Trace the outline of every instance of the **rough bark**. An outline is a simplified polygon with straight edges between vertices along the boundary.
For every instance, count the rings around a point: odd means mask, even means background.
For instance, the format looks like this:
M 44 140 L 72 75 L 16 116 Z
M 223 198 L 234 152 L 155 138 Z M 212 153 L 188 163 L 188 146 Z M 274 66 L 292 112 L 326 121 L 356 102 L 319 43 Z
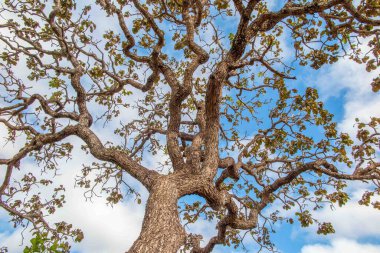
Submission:
M 129 250 L 128 253 L 146 253 L 151 252 L 174 253 L 178 251 L 181 246 L 185 244 L 186 235 L 185 231 L 181 223 L 178 215 L 177 202 L 179 196 L 177 188 L 173 182 L 165 178 L 161 178 L 153 187 L 147 203 L 142 229 L 139 237 L 138 238 Z

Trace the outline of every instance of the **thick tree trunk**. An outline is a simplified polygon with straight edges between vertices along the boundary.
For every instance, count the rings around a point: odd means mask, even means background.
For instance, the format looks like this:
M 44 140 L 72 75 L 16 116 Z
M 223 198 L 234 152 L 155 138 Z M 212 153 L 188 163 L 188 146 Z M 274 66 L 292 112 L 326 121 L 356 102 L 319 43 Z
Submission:
M 129 253 L 176 253 L 182 245 L 184 245 L 186 236 L 185 231 L 180 222 L 177 206 L 178 196 L 178 192 L 174 184 L 168 180 L 162 179 L 157 182 L 152 189 L 148 200 L 141 233 L 128 252 Z

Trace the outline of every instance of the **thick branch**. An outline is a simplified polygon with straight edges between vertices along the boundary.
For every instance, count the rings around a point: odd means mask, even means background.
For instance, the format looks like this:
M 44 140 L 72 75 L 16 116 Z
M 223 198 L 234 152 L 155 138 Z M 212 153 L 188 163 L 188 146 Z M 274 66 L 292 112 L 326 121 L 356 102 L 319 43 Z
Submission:
M 116 163 L 120 167 L 129 174 L 138 180 L 150 191 L 155 179 L 160 175 L 156 172 L 148 169 L 139 164 L 130 158 L 128 154 L 122 151 L 110 148 L 106 148 L 101 142 L 97 136 L 88 128 L 83 126 L 79 126 L 76 135 L 82 139 L 88 146 L 92 155 L 98 159 L 105 161 Z

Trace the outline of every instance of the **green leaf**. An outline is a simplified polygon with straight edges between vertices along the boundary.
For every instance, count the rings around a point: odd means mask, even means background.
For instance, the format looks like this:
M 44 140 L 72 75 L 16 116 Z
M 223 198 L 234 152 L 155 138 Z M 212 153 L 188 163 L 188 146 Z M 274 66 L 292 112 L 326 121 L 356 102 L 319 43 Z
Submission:
M 49 82 L 49 86 L 53 88 L 58 88 L 65 83 L 64 81 L 56 77 L 53 77 Z

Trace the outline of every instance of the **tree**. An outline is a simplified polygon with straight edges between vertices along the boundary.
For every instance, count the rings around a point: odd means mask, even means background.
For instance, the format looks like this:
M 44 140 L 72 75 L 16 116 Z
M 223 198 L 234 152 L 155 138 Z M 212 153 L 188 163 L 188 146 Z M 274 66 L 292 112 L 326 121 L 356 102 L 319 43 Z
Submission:
M 1 88 L 0 123 L 8 129 L 8 142 L 25 141 L 24 147 L 11 157 L 1 157 L 0 164 L 7 171 L 0 188 L 0 206 L 11 214 L 15 225 L 31 225 L 36 236 L 25 252 L 34 248 L 56 252 L 70 251 L 69 240 L 81 241 L 84 233 L 64 222 L 51 224 L 45 218 L 64 204 L 64 187 L 54 185 L 54 178 L 48 177 L 59 168 L 59 160 L 71 157 L 72 146 L 66 139 L 73 135 L 83 140 L 82 149 L 100 161 L 84 166 L 76 184 L 94 194 L 100 192 L 107 195 L 109 203 L 116 204 L 128 193 L 139 195 L 125 180 L 126 175 L 134 176 L 149 192 L 141 233 L 128 252 L 176 252 L 180 250 L 197 253 L 210 252 L 219 244 L 238 246 L 241 242 L 240 231 L 248 231 L 261 247 L 273 249 L 269 236 L 270 224 L 281 219 L 293 224 L 293 219 L 282 215 L 281 210 L 293 210 L 302 226 L 319 223 L 318 233 L 328 234 L 335 231 L 330 223 L 315 220 L 310 211 L 328 204 L 344 205 L 350 198 L 345 190 L 346 182 L 352 180 L 373 182 L 373 191 L 365 193 L 361 203 L 369 206 L 373 195 L 379 193 L 380 163 L 375 159 L 378 152 L 380 119 L 373 117 L 370 122 L 358 122 L 357 142 L 353 142 L 348 134 L 338 132 L 331 113 L 326 110 L 315 89 L 296 87 L 293 81 L 303 67 L 319 68 L 327 64 L 333 64 L 343 57 L 365 64 L 368 71 L 376 70 L 379 65 L 380 43 L 380 0 L 362 0 L 356 4 L 349 0 L 288 1 L 270 9 L 267 1 L 254 0 L 136 1 L 116 0 L 99 0 L 87 6 L 81 6 L 73 0 L 44 1 L 40 0 L 5 0 L 1 7 L 0 41 L 3 49 L 1 55 Z M 198 218 L 216 219 L 218 232 L 203 248 L 200 244 L 201 236 L 186 233 L 183 224 L 196 222 Z M 112 132 L 119 137 L 120 143 L 102 142 L 93 127 L 117 121 L 121 125 Z M 24 171 L 23 161 L 29 157 L 38 163 L 46 178 L 39 179 L 38 173 L 27 173 L 19 180 L 12 176 L 16 170 Z M 117 19 L 117 30 L 112 27 L 100 36 L 95 22 L 107 17 Z M 144 166 L 144 157 L 162 155 L 167 158 L 159 169 Z M 283 58 L 283 38 L 293 45 L 291 60 Z M 52 197 L 40 196 L 36 188 L 54 186 Z M 195 194 L 193 203 L 178 204 L 179 198 Z M 281 202 L 277 211 L 266 217 L 264 210 Z M 379 77 L 372 82 L 373 91 L 379 91 Z M 138 111 L 136 119 L 126 115 L 131 108 Z M 20 68 L 28 72 L 26 77 L 20 74 Z M 364 41 L 368 46 L 366 51 L 360 46 Z M 95 15 L 91 7 L 100 9 Z

